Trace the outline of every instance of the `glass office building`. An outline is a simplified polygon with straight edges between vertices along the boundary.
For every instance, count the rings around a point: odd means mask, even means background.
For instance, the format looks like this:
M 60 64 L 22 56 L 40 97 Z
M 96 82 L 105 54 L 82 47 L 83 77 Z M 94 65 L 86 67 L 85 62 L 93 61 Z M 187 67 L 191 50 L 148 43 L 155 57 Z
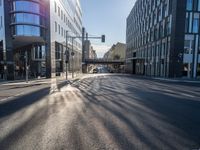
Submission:
M 134 6 L 127 19 L 127 28 L 126 39 L 127 43 L 126 64 L 126 70 L 131 73 L 145 75 L 149 76 L 168 77 L 182 77 L 195 78 L 200 76 L 200 42 L 199 35 L 200 33 L 199 28 L 200 0 L 137 0 Z
M 25 78 L 25 71 L 26 73 L 25 62 L 27 56 L 28 60 L 28 67 L 29 77 L 34 78 L 41 76 L 52 77 L 58 75 L 63 75 L 65 71 L 66 66 L 65 62 L 66 40 L 66 31 L 72 36 L 81 35 L 82 23 L 82 15 L 81 8 L 79 0 L 9 0 L 11 1 L 4 0 L 0 0 L 0 61 L 0 77 L 6 79 L 10 80 L 17 79 L 21 79 Z M 74 50 L 76 53 L 74 60 L 75 66 L 75 70 L 80 69 L 81 61 L 79 60 L 81 57 L 81 42 L 78 38 L 74 43 Z M 69 41 L 69 50 L 71 49 L 70 40 Z

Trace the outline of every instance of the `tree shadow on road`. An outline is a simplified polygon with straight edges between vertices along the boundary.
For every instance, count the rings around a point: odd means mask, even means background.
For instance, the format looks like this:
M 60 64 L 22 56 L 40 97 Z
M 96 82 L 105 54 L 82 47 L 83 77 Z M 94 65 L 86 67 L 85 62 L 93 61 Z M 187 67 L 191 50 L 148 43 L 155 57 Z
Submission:
M 127 148 L 127 144 L 129 148 L 138 148 L 138 145 L 142 146 L 152 149 L 170 149 L 191 148 L 195 148 L 200 145 L 200 121 L 198 116 L 200 113 L 200 101 L 179 97 L 176 95 L 169 95 L 166 93 L 159 92 L 158 90 L 154 90 L 154 92 L 142 91 L 141 88 L 134 85 L 128 87 L 124 93 L 116 90 L 115 91 L 116 87 L 112 87 L 104 82 L 104 86 L 97 92 L 92 89 L 88 90 L 84 89 L 84 85 L 76 87 L 84 94 L 85 100 L 85 104 L 88 109 L 97 116 L 100 122 L 107 122 L 108 126 L 103 126 L 108 129 L 106 130 L 111 133 L 113 138 L 119 143 L 124 140 L 127 142 L 121 142 L 126 144 L 120 144 L 121 149 Z M 126 135 L 120 132 L 120 127 L 116 126 L 107 116 L 114 117 L 121 121 L 123 125 L 127 127 L 132 135 L 137 137 L 140 140 L 136 141 L 133 141 L 128 138 L 126 140 Z M 108 112 L 109 115 L 101 117 L 95 112 L 98 107 L 103 112 Z M 82 84 L 89 84 L 93 82 L 84 81 Z M 122 136 L 125 139 L 121 139 Z
M 46 96 L 48 96 L 50 92 L 50 87 L 43 87 L 45 88 L 40 88 L 37 90 L 21 96 L 19 96 L 10 100 L 0 103 L 0 119 L 7 116 L 12 114 L 18 111 L 39 101 Z M 62 82 L 57 85 L 59 91 L 62 87 L 67 85 L 69 83 L 66 81 L 64 82 Z

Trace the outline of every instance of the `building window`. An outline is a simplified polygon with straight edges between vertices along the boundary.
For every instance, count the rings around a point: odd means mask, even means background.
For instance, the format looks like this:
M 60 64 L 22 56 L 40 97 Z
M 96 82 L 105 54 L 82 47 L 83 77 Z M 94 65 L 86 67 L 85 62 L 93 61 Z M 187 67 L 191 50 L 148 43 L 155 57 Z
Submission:
M 161 10 L 159 8 L 158 13 L 158 19 L 160 22 L 162 18 L 161 15 Z
M 60 16 L 60 7 L 58 7 L 58 16 Z
M 187 9 L 188 10 L 192 10 L 193 2 L 193 0 L 187 0 L 187 7 L 186 5 Z
M 55 1 L 54 2 L 54 6 L 55 14 L 57 11 L 57 5 Z
M 55 22 L 55 32 L 57 32 L 57 22 Z
M 62 44 L 56 43 L 55 49 L 56 47 L 55 52 L 55 57 L 57 60 L 61 59 L 62 49 L 62 47 L 63 49 Z
M 165 4 L 163 4 L 162 14 L 162 18 L 166 18 L 165 17 L 167 13 L 167 5 Z
M 13 10 L 16 11 L 24 11 L 36 13 L 40 13 L 40 8 L 38 3 L 27 1 L 22 1 L 24 0 L 20 1 L 14 1 L 13 4 Z
M 193 4 L 194 2 L 194 9 L 192 10 L 197 11 L 198 9 L 198 0 L 194 0 Z
M 199 14 L 197 13 L 194 14 L 193 25 L 193 33 L 198 33 L 199 25 Z
M 33 26 L 27 25 L 16 25 L 15 28 L 15 32 L 14 33 L 15 35 L 26 36 L 41 36 L 41 31 L 40 27 Z
M 3 19 L 1 15 L 0 20 L 0 28 L 4 27 L 3 26 Z
M 190 13 L 189 20 L 189 33 L 193 32 L 192 31 L 192 20 L 193 16 L 192 18 L 192 13 Z
M 37 25 L 41 25 L 42 21 L 42 18 L 39 17 L 41 16 L 32 14 L 24 13 L 16 13 L 12 15 L 12 22 L 15 23 L 28 23 Z M 40 22 L 41 19 L 41 23 Z
M 63 28 L 61 26 L 61 36 L 63 36 Z
M 194 46 L 194 36 L 188 35 L 186 35 L 184 45 L 184 53 L 187 54 L 193 54 Z
M 60 25 L 58 25 L 58 30 L 60 35 Z
M 163 36 L 163 26 L 161 22 L 159 29 L 159 35 L 160 33 L 159 37 L 162 38 Z
M 200 0 L 198 0 L 198 11 L 200 11 Z
M 189 32 L 188 31 L 189 25 L 189 16 L 187 11 L 186 15 L 185 26 L 185 33 Z
M 37 59 L 41 60 L 45 60 L 46 54 L 45 50 L 45 46 L 34 46 L 33 51 L 34 49 L 34 59 L 39 60 Z
M 2 0 L 0 0 L 0 6 L 2 6 Z
M 61 21 L 63 18 L 63 11 L 61 9 Z

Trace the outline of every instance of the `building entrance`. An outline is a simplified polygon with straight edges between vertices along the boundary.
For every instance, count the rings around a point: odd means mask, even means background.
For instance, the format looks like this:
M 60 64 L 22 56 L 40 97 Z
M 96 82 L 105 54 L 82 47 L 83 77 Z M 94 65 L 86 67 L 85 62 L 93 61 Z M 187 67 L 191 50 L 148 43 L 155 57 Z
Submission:
M 26 75 L 26 56 L 27 58 L 27 62 L 28 74 L 29 78 L 32 78 L 45 77 L 46 73 L 46 69 L 45 54 L 45 48 L 42 46 L 29 46 L 27 47 L 21 48 L 14 50 L 14 55 L 15 69 L 14 71 L 15 79 L 25 79 Z M 27 51 L 27 56 L 26 54 Z
M 132 60 L 132 74 L 136 74 L 136 60 Z

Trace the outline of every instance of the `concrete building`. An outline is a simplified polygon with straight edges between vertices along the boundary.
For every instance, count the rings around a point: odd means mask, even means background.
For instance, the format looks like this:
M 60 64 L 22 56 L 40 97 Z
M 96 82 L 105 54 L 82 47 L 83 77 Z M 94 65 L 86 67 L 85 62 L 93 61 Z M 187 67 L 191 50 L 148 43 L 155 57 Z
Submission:
M 91 50 L 92 48 L 90 56 L 92 59 L 97 59 L 96 49 L 95 51 L 92 46 Z
M 53 77 L 57 75 L 62 75 L 66 70 L 65 62 L 66 40 L 66 34 L 73 36 L 81 36 L 82 32 L 82 13 L 80 4 L 79 0 L 8 0 L 0 0 L 0 69 L 0 73 L 4 73 L 0 77 L 6 79 L 10 80 L 17 79 L 21 79 L 25 77 L 25 56 L 27 51 L 28 62 L 29 76 L 32 78 L 39 76 Z M 73 58 L 70 54 L 69 70 L 72 70 L 72 63 L 75 71 L 81 70 L 81 60 L 82 56 L 81 47 L 82 47 L 80 38 L 73 41 L 73 50 L 75 54 Z M 71 55 L 72 47 L 72 40 L 68 38 L 69 52 Z
M 88 43 L 87 39 L 85 42 L 85 59 L 96 59 L 97 57 L 97 56 L 96 52 L 91 45 L 89 41 Z
M 131 73 L 151 76 L 168 77 L 182 77 L 195 78 L 200 76 L 200 38 L 199 36 L 200 32 L 199 28 L 200 10 L 200 0 L 137 0 L 134 6 L 127 19 L 127 24 L 126 41 L 127 45 L 126 60 L 126 70 Z
M 118 42 L 118 43 L 113 45 L 104 55 L 104 59 L 113 60 L 125 60 L 126 48 L 126 44 Z
M 103 58 L 107 60 L 120 60 L 125 61 L 126 51 L 126 44 L 118 42 L 118 43 L 113 45 L 108 51 L 108 52 L 105 53 Z M 124 70 L 124 66 L 120 65 L 107 65 L 111 68 L 110 69 L 118 71 L 116 70 Z

